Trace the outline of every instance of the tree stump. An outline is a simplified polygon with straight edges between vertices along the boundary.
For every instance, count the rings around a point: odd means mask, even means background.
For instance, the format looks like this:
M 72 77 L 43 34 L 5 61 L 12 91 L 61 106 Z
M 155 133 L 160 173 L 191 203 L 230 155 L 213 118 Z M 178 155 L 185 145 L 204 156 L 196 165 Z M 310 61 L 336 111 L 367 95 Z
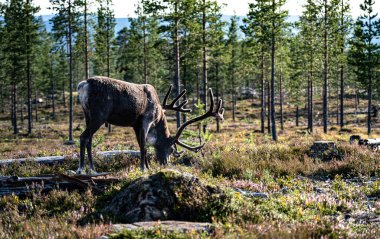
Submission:
M 334 159 L 342 160 L 340 159 L 342 159 L 342 155 L 341 155 L 336 147 L 336 146 L 335 142 L 331 141 L 315 141 L 314 143 L 309 150 L 308 156 L 314 159 L 319 159 L 323 161 L 330 161 Z
M 378 118 L 379 112 L 379 107 L 374 105 L 372 105 L 373 116 L 374 118 Z

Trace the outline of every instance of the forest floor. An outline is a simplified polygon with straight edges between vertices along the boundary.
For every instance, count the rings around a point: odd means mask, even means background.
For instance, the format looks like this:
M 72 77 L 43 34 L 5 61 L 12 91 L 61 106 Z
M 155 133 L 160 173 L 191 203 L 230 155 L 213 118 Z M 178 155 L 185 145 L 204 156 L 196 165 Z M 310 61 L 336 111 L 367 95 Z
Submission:
M 299 127 L 295 126 L 293 115 L 294 110 L 285 106 L 285 131 L 279 131 L 278 143 L 271 141 L 270 134 L 259 134 L 259 107 L 252 107 L 251 101 L 239 101 L 237 119 L 233 122 L 228 108 L 220 133 L 215 133 L 215 123 L 210 123 L 210 132 L 203 136 L 209 141 L 199 154 L 187 152 L 179 159 L 173 159 L 172 163 L 165 168 L 188 173 L 197 177 L 203 182 L 220 187 L 231 193 L 233 198 L 231 205 L 234 213 L 221 213 L 216 210 L 205 221 L 212 223 L 214 229 L 212 234 L 203 234 L 167 232 L 156 229 L 148 231 L 126 231 L 111 235 L 115 238 L 270 238 L 378 238 L 380 231 L 380 151 L 373 151 L 367 148 L 349 144 L 349 136 L 360 135 L 366 138 L 365 115 L 347 115 L 347 120 L 350 124 L 342 129 L 335 125 L 335 117 L 331 118 L 328 134 L 323 134 L 317 117 L 313 135 L 307 132 L 305 118 L 301 117 Z M 0 197 L 0 238 L 94 238 L 111 233 L 113 222 L 105 219 L 84 222 L 83 219 L 97 211 L 96 206 L 104 195 L 99 195 L 89 190 L 84 193 L 63 191 L 58 189 L 46 194 L 36 191 L 29 197 L 23 198 L 13 195 Z M 41 107 L 38 122 L 34 124 L 33 134 L 25 137 L 26 119 L 20 134 L 13 136 L 8 115 L 0 114 L 0 159 L 27 158 L 62 155 L 67 156 L 63 164 L 51 166 L 32 163 L 7 165 L 0 167 L 0 175 L 34 176 L 76 170 L 78 164 L 79 136 L 84 129 L 84 122 L 81 109 L 76 105 L 74 117 L 74 133 L 75 145 L 63 145 L 67 138 L 67 122 L 63 115 L 64 109 L 59 108 L 55 120 L 50 117 L 50 107 Z M 159 172 L 164 169 L 153 161 L 150 171 L 140 172 L 137 159 L 124 154 L 109 159 L 95 156 L 96 167 L 99 172 L 111 172 L 110 177 L 120 178 L 123 183 L 112 185 L 105 194 L 111 194 L 138 178 Z M 138 146 L 132 129 L 116 127 L 109 134 L 104 126 L 93 138 L 94 152 L 110 150 L 131 149 L 138 150 Z M 337 150 L 344 156 L 339 160 L 324 161 L 308 157 L 308 150 L 315 140 L 330 140 L 336 142 Z M 197 135 L 188 131 L 184 137 L 191 141 L 197 141 Z M 375 122 L 372 138 L 380 137 L 380 130 Z M 260 193 L 266 197 L 251 197 L 251 193 Z M 175 132 L 172 119 L 170 131 Z M 353 108 L 352 102 L 348 102 L 347 107 Z M 360 108 L 365 111 L 365 101 Z M 185 161 L 192 166 L 185 166 Z

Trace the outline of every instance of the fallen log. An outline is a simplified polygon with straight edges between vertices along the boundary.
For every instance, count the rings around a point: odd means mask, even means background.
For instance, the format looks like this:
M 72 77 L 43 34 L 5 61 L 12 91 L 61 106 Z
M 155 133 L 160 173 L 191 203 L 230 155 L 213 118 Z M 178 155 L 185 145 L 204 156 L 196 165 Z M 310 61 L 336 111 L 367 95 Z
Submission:
M 125 154 L 137 157 L 140 157 L 140 151 L 132 150 L 114 150 L 112 151 L 108 151 L 98 152 L 97 155 L 100 155 L 109 158 L 112 156 L 122 155 Z
M 92 190 L 96 193 L 101 193 L 111 184 L 119 182 L 119 180 L 115 178 L 99 178 L 100 176 L 104 176 L 108 174 L 92 175 L 80 175 L 70 176 L 63 174 L 60 173 L 52 175 L 43 175 L 31 177 L 4 176 L 0 177 L 0 196 L 10 195 L 12 194 L 16 195 L 20 197 L 26 197 L 36 191 L 45 194 L 49 192 L 54 189 L 73 191 L 73 190 L 84 191 L 88 189 Z
M 28 158 L 10 159 L 8 159 L 0 160 L 0 166 L 3 166 L 15 163 L 19 163 L 34 162 L 40 164 L 45 164 L 49 165 L 63 163 L 64 159 L 65 161 L 65 156 L 47 156 L 49 157 L 44 157 Z
M 72 156 L 50 156 L 44 157 L 28 158 L 10 159 L 6 159 L 0 160 L 0 166 L 6 166 L 10 164 L 17 163 L 24 164 L 22 163 L 31 162 L 47 165 L 60 164 L 64 162 L 66 157 L 67 158 L 79 158 L 77 157 L 79 156 L 76 155 Z M 140 151 L 130 150 L 116 150 L 112 151 L 107 151 L 99 152 L 96 154 L 107 158 L 108 158 L 119 155 L 130 155 L 134 157 L 140 157 Z
M 358 145 L 362 145 L 366 146 L 371 149 L 374 150 L 378 150 L 380 147 L 380 138 L 367 139 L 363 139 L 358 135 L 352 135 L 350 138 L 350 144 L 352 144 L 356 141 L 358 141 Z

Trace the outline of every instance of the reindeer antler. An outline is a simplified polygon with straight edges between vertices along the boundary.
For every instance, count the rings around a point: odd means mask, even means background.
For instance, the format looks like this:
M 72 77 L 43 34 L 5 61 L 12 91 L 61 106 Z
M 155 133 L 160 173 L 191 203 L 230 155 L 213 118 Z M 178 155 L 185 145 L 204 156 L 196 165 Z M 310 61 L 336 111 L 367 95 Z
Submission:
M 210 107 L 208 111 L 205 114 L 201 115 L 189 120 L 180 126 L 174 138 L 173 144 L 177 144 L 187 149 L 192 151 L 197 152 L 202 148 L 203 148 L 205 144 L 202 144 L 199 146 L 194 147 L 187 145 L 179 140 L 180 137 L 184 129 L 189 125 L 196 122 L 200 121 L 209 117 L 214 117 L 223 120 L 224 108 L 222 108 L 222 101 L 223 100 L 219 99 L 218 105 L 215 111 L 214 110 L 214 98 L 213 93 L 211 87 L 208 92 L 209 92 L 210 102 Z
M 181 92 L 172 102 L 173 103 L 167 104 L 167 100 L 170 94 L 172 89 L 172 85 L 170 85 L 169 89 L 166 95 L 165 96 L 163 103 L 163 109 L 173 110 L 181 112 L 191 112 L 191 109 L 187 109 L 183 108 L 188 102 L 188 100 L 183 101 L 183 102 L 176 106 L 175 105 L 177 102 L 182 96 L 186 94 L 186 89 Z

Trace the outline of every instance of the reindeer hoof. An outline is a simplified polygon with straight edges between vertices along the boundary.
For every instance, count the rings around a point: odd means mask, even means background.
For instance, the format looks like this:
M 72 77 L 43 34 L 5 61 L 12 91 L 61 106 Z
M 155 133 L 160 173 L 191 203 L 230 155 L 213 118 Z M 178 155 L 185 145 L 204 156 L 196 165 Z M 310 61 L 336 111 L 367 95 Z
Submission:
M 77 174 L 75 175 L 86 175 L 86 173 L 84 169 L 82 168 L 78 168 L 75 173 Z
M 88 171 L 88 175 L 92 175 L 95 176 L 101 174 L 99 173 L 93 169 L 89 169 Z

